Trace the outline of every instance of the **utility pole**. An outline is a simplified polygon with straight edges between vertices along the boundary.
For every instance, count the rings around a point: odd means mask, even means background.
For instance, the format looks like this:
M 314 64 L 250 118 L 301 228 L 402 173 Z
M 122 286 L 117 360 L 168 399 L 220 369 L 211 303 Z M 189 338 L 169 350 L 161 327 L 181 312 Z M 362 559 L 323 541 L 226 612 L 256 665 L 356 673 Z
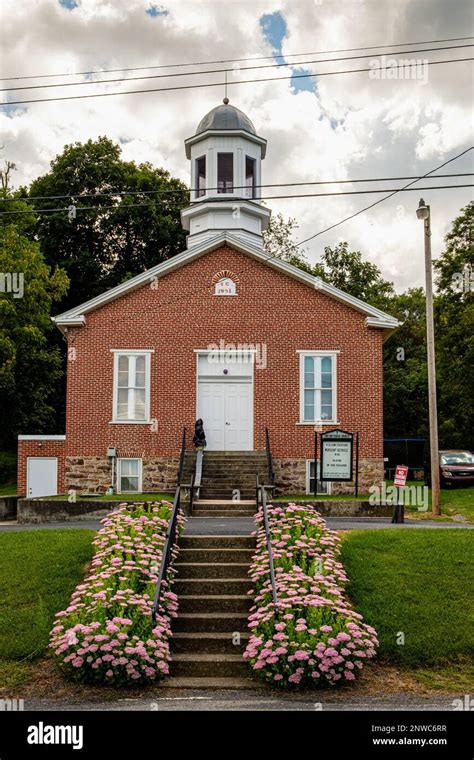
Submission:
M 441 513 L 440 506 L 440 485 L 439 462 L 437 407 L 436 378 L 434 331 L 432 271 L 430 207 L 425 204 L 424 200 L 420 198 L 417 214 L 418 219 L 423 220 L 424 226 L 425 279 L 426 287 L 426 315 L 427 349 L 428 391 L 429 413 L 430 457 L 432 500 L 432 514 L 438 517 Z

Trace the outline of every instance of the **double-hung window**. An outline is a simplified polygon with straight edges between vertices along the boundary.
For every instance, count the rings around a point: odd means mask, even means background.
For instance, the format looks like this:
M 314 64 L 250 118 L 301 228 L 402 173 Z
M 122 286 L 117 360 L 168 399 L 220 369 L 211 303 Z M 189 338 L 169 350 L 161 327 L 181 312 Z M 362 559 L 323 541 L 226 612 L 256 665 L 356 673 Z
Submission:
M 148 422 L 150 415 L 150 351 L 135 351 L 114 351 L 114 379 L 113 422 Z
M 141 492 L 142 470 L 142 460 L 133 458 L 118 458 L 117 481 L 117 487 L 118 493 L 137 493 Z
M 336 405 L 336 362 L 337 356 L 336 352 L 310 351 L 300 353 L 300 423 L 323 422 L 336 422 L 337 418 Z

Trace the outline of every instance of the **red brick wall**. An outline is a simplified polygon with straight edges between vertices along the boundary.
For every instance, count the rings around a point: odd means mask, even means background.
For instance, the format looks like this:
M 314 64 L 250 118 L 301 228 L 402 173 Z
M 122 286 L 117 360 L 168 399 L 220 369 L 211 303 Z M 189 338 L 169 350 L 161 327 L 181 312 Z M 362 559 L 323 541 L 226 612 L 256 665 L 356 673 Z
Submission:
M 360 432 L 360 457 L 383 457 L 382 406 L 382 331 L 365 327 L 365 315 L 225 245 L 161 278 L 156 289 L 146 285 L 86 315 L 86 327 L 70 329 L 68 344 L 76 349 L 76 359 L 68 362 L 67 456 L 106 455 L 107 446 L 115 445 L 122 456 L 176 455 L 179 450 L 182 426 L 193 428 L 196 415 L 196 356 L 192 349 L 206 348 L 209 343 L 265 343 L 267 347 L 267 369 L 255 368 L 254 399 L 255 448 L 264 448 L 264 426 L 270 429 L 274 457 L 312 458 L 313 454 L 313 427 L 299 425 L 299 349 L 340 350 L 338 358 L 338 418 L 343 429 Z M 151 356 L 151 417 L 158 419 L 158 431 L 153 433 L 147 425 L 112 424 L 113 355 L 109 349 L 134 349 L 151 347 L 155 351 Z M 234 297 L 217 297 L 210 294 L 213 275 L 222 270 L 230 270 L 238 276 L 238 295 Z
M 27 495 L 27 457 L 58 457 L 58 493 L 64 493 L 65 449 L 66 441 L 62 440 L 18 440 L 18 495 Z

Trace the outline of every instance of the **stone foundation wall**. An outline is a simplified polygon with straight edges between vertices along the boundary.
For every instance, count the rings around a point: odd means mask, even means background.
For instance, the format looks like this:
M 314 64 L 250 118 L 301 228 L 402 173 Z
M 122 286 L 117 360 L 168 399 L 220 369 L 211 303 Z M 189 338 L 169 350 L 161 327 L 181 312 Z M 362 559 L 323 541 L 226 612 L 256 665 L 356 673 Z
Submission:
M 163 458 L 143 459 L 143 492 L 147 493 L 157 491 L 175 491 L 179 465 L 179 458 L 169 457 L 161 457 Z
M 111 485 L 112 477 L 111 459 L 105 457 L 84 456 L 86 457 L 66 457 L 65 468 L 65 490 L 73 489 L 83 493 L 103 493 Z M 179 458 L 169 457 L 143 458 L 142 465 L 143 482 L 142 487 L 145 493 L 157 491 L 170 491 L 175 489 L 179 464 Z
M 276 494 L 300 494 L 306 492 L 306 459 L 274 459 L 275 482 L 277 486 Z M 367 493 L 372 485 L 379 485 L 384 479 L 384 464 L 383 459 L 371 459 L 367 458 L 359 460 L 359 493 Z M 331 494 L 354 493 L 354 481 L 351 482 L 333 482 L 331 488 Z

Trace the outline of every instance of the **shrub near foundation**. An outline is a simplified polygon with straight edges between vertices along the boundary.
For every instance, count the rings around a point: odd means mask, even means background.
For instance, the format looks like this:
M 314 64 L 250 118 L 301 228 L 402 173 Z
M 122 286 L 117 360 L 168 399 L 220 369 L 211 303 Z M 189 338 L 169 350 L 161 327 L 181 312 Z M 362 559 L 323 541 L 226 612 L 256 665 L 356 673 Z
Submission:
M 170 621 L 177 613 L 176 595 L 169 589 L 174 574 L 171 566 L 162 599 L 162 608 L 154 626 L 151 619 L 151 609 L 172 505 L 166 501 L 149 504 L 136 504 L 132 507 L 124 505 L 101 521 L 103 525 L 94 542 L 96 550 L 91 567 L 92 571 L 76 589 L 66 610 L 57 613 L 50 644 L 60 668 L 69 677 L 77 681 L 121 685 L 134 683 L 143 684 L 161 679 L 168 673 Z M 182 527 L 184 519 L 181 515 L 178 519 L 178 528 Z M 172 551 L 173 560 L 177 552 L 176 545 Z
M 340 540 L 336 533 L 328 529 L 324 520 L 313 510 L 304 506 L 292 504 L 285 509 L 268 505 L 269 524 L 275 569 L 278 605 L 276 611 L 272 597 L 268 554 L 261 508 L 258 517 L 257 548 L 251 567 L 251 577 L 255 585 L 255 603 L 249 619 L 251 634 L 244 656 L 248 659 L 255 673 L 266 680 L 285 686 L 313 687 L 317 685 L 334 685 L 354 680 L 365 660 L 375 654 L 378 643 L 375 629 L 363 623 L 362 616 L 354 610 L 344 596 L 344 589 L 347 579 L 342 565 L 338 560 L 340 552 Z

